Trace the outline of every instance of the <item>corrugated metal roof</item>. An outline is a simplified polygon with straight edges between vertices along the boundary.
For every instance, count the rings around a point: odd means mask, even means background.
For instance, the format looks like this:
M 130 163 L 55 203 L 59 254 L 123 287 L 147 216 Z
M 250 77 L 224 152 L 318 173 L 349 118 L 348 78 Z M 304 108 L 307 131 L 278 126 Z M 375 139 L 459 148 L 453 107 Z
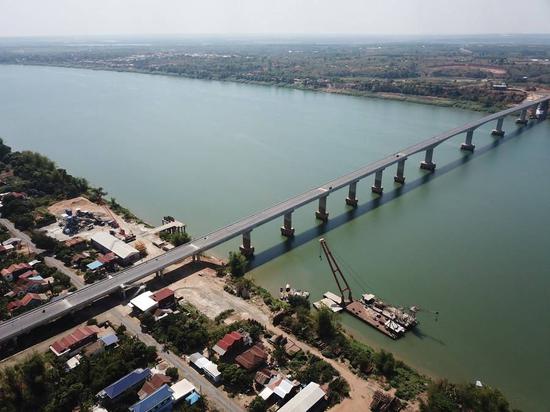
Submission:
M 279 412 L 307 412 L 315 405 L 325 396 L 325 392 L 320 388 L 319 383 L 311 382 L 295 396 L 286 403 L 283 407 L 279 409 Z
M 134 247 L 133 247 L 120 240 L 106 232 L 96 232 L 91 238 L 91 240 L 102 246 L 104 248 L 112 252 L 122 259 L 127 259 L 134 255 L 140 254 Z
M 138 384 L 146 379 L 150 376 L 151 372 L 149 368 L 143 369 L 139 368 L 131 372 L 105 388 L 99 393 L 99 396 L 102 397 L 108 396 L 111 400 L 115 398 L 124 392 L 128 389 Z
M 152 410 L 158 405 L 171 398 L 172 396 L 172 391 L 169 386 L 165 384 L 150 395 L 130 407 L 129 410 L 133 412 L 148 412 Z

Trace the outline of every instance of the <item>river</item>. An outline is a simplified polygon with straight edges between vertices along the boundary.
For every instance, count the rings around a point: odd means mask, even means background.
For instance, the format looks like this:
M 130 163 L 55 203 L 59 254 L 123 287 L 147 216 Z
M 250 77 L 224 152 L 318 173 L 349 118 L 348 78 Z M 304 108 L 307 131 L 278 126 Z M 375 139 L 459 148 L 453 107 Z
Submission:
M 278 221 L 253 231 L 257 266 L 250 275 L 275 294 L 283 284 L 309 289 L 316 300 L 324 291 L 336 289 L 326 261 L 320 259 L 319 237 L 324 235 L 349 278 L 356 296 L 366 289 L 396 304 L 421 306 L 419 331 L 394 342 L 344 314 L 342 321 L 355 337 L 377 347 L 384 347 L 423 372 L 457 381 L 480 381 L 500 388 L 515 406 L 527 411 L 541 411 L 548 405 L 550 352 L 550 276 L 549 229 L 550 121 L 518 130 L 511 117 L 505 121 L 506 137 L 499 142 L 490 136 L 491 124 L 481 128 L 475 134 L 476 153 L 472 156 L 459 152 L 460 136 L 435 149 L 436 174 L 429 176 L 418 168 L 420 157 L 408 160 L 405 174 L 408 182 L 400 192 L 392 179 L 395 170 L 386 170 L 383 182 L 385 193 L 380 202 L 370 192 L 370 178 L 358 184 L 359 208 L 354 212 L 344 205 L 345 189 L 329 197 L 330 223 L 324 227 L 314 220 L 314 204 L 298 210 L 293 217 L 297 235 L 291 243 L 280 238 Z M 151 223 L 159 223 L 162 215 L 170 214 L 185 222 L 193 235 L 203 234 L 378 159 L 425 138 L 482 116 L 474 112 L 392 101 L 352 97 L 268 87 L 137 74 L 45 67 L 0 66 L 0 135 L 12 148 L 34 150 L 49 156 L 74 175 L 83 176 Z M 224 256 L 239 245 L 238 239 L 213 251 Z

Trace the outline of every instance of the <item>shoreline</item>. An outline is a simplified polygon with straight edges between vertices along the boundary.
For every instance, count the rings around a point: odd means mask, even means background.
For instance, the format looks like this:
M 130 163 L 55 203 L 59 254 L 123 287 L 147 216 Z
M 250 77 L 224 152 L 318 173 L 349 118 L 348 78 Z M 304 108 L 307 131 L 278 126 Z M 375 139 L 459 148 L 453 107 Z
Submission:
M 93 67 L 76 65 L 54 64 L 22 63 L 0 63 L 0 65 L 11 66 L 50 67 L 72 69 L 100 71 L 122 73 L 140 74 L 197 80 L 261 86 L 310 92 L 322 93 L 364 98 L 396 101 L 440 107 L 445 107 L 484 113 L 494 113 L 504 109 L 501 107 L 485 107 L 478 103 L 471 101 L 456 100 L 433 96 L 410 95 L 384 92 L 377 93 L 373 92 L 363 92 L 345 89 L 327 89 L 300 87 L 294 85 L 255 81 L 247 81 L 235 79 L 212 79 L 195 77 L 178 74 L 163 72 L 144 70 L 119 69 L 106 67 Z

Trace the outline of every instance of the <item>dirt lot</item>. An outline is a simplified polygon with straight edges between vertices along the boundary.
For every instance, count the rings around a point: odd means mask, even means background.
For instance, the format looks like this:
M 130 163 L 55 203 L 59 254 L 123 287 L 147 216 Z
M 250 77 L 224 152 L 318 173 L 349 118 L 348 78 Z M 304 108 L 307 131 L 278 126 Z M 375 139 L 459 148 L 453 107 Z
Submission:
M 92 212 L 97 216 L 108 219 L 114 218 L 120 227 L 127 233 L 132 233 L 136 235 L 136 240 L 128 244 L 135 247 L 135 242 L 141 242 L 146 246 L 148 254 L 145 260 L 158 256 L 165 251 L 155 246 L 152 242 L 160 242 L 160 238 L 155 234 L 151 234 L 151 228 L 147 227 L 143 224 L 128 222 L 105 206 L 98 205 L 83 197 L 79 197 L 71 199 L 65 200 L 52 204 L 47 210 L 59 219 L 66 209 L 87 211 Z M 71 236 L 64 234 L 62 229 L 57 222 L 43 228 L 48 235 L 60 241 L 64 241 L 73 237 L 78 236 L 88 240 L 96 233 L 103 231 L 109 232 L 112 228 L 108 226 L 95 226 L 90 230 L 83 230 L 76 234 Z

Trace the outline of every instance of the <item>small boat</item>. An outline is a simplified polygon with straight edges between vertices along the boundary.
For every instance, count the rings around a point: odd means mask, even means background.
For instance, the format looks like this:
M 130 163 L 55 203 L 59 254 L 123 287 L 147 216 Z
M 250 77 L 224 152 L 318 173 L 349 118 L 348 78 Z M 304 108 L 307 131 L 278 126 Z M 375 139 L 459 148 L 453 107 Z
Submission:
M 286 284 L 285 288 L 280 288 L 280 299 L 284 301 L 288 301 L 289 298 L 293 296 L 297 296 L 302 297 L 308 299 L 310 295 L 310 293 L 309 292 L 304 290 L 291 288 L 290 284 Z

